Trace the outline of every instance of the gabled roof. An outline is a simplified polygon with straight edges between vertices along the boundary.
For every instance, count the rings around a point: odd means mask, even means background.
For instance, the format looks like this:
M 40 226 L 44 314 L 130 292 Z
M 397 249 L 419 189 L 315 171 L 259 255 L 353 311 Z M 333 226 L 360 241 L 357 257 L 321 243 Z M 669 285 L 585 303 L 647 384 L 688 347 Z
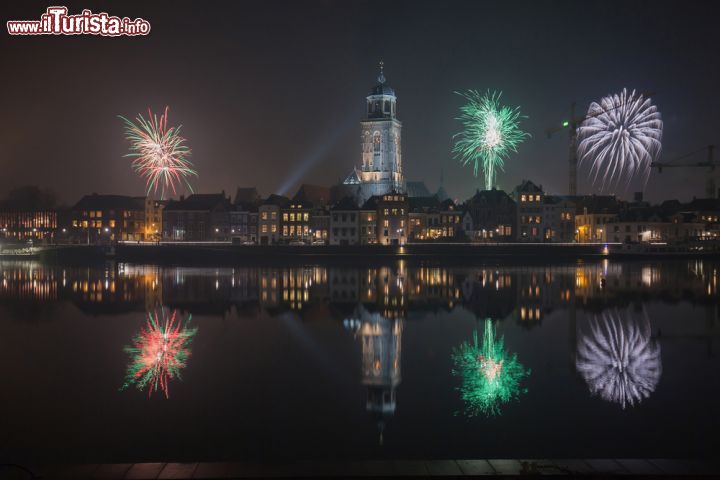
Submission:
M 235 198 L 234 202 L 236 205 L 241 204 L 252 204 L 256 203 L 260 201 L 260 195 L 255 187 L 238 187 Z
M 380 198 L 379 196 L 372 196 L 368 199 L 367 199 L 361 207 L 361 210 L 369 210 L 376 211 L 378 207 L 378 203 Z
M 450 198 L 443 186 L 440 186 L 438 190 L 435 195 L 440 201 L 443 201 L 449 198 Z
M 613 195 L 591 195 L 589 196 L 577 196 L 574 200 L 576 204 L 576 212 L 579 214 L 584 214 L 586 208 L 588 214 L 614 214 L 619 212 L 620 206 L 617 198 Z
M 166 206 L 164 211 L 206 211 L 213 210 L 219 207 L 228 208 L 230 207 L 230 202 L 224 193 L 212 194 L 193 194 L 186 198 L 182 198 L 177 201 L 170 201 Z
M 441 211 L 456 210 L 457 206 L 453 200 L 448 198 L 440 202 L 440 205 Z
M 406 183 L 406 188 L 408 197 L 429 197 L 432 195 L 427 187 L 423 181 L 410 181 Z
M 343 184 L 348 185 L 353 185 L 360 184 L 361 180 L 358 173 L 356 169 L 354 168 L 353 170 L 346 178 L 343 182 Z
M 352 197 L 346 196 L 341 199 L 341 200 L 331 207 L 331 211 L 354 211 L 359 209 L 356 202 Z
M 293 198 L 293 202 L 311 203 L 315 206 L 322 206 L 328 204 L 331 199 L 331 193 L 330 189 L 331 188 L 308 184 L 302 184 Z
M 411 212 L 423 211 L 440 210 L 440 202 L 437 197 L 433 195 L 432 196 L 409 197 L 409 207 Z
M 515 187 L 514 192 L 534 193 L 543 193 L 542 186 L 538 186 L 533 182 L 529 180 L 523 180 L 519 185 Z
M 290 204 L 290 200 L 287 197 L 275 194 L 271 194 L 269 197 L 262 202 L 262 205 L 274 205 L 283 208 Z
M 144 202 L 145 196 L 140 198 L 121 195 L 104 195 L 93 193 L 94 194 L 83 196 L 72 209 L 76 211 L 91 210 L 145 210 Z
M 510 204 L 514 204 L 515 202 L 504 190 L 492 189 L 490 190 L 477 190 L 474 196 L 466 201 L 466 206 L 481 205 L 491 205 Z
M 567 202 L 575 206 L 575 202 L 572 197 L 557 195 L 545 195 L 543 201 L 544 204 L 552 205 L 564 202 Z
M 634 208 L 623 211 L 618 215 L 617 222 L 664 222 L 669 221 L 668 216 L 663 214 L 659 207 L 645 207 L 643 208 Z

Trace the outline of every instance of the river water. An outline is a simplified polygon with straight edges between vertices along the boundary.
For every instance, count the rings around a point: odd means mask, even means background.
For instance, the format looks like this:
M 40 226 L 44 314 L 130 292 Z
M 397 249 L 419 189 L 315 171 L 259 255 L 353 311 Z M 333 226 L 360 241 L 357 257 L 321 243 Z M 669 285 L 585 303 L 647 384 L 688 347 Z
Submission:
M 45 265 L 33 262 L 0 262 L 0 451 L 6 460 L 33 462 L 119 462 L 228 460 L 279 461 L 303 459 L 582 458 L 711 458 L 720 420 L 717 398 L 720 391 L 718 262 L 697 260 L 620 262 L 600 260 L 588 262 L 452 264 L 391 261 L 368 266 L 316 264 L 192 267 L 108 263 L 90 266 Z

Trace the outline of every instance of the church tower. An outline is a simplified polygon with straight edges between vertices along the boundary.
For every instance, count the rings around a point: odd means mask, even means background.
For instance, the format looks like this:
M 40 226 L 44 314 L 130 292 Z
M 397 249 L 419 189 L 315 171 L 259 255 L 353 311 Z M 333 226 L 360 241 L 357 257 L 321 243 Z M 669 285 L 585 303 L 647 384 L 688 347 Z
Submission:
M 383 70 L 384 66 L 381 60 L 380 65 L 380 73 L 377 79 L 378 83 L 366 98 L 365 116 L 361 122 L 361 145 L 362 155 L 360 168 L 356 168 L 345 181 L 345 185 L 358 185 L 357 202 L 361 203 L 374 195 L 382 195 L 393 191 L 405 194 L 405 183 L 402 166 L 401 133 L 402 124 L 396 117 L 396 103 L 397 99 L 393 89 L 387 85 Z

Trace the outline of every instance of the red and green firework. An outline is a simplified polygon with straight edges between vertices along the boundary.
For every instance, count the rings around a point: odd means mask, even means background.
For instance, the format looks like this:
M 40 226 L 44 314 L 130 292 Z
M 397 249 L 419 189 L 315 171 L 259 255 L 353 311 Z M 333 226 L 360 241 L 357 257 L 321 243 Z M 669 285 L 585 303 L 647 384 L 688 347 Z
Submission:
M 166 191 L 176 194 L 179 186 L 183 184 L 192 192 L 189 178 L 197 175 L 192 163 L 188 158 L 192 152 L 186 144 L 186 139 L 180 135 L 181 126 L 169 127 L 168 122 L 168 106 L 162 116 L 154 115 L 149 108 L 147 120 L 139 113 L 135 123 L 124 117 L 118 116 L 125 122 L 125 135 L 130 143 L 130 152 L 125 157 L 133 157 L 132 167 L 146 182 L 147 193 L 157 194 L 159 189 L 161 199 L 165 198 Z
M 170 380 L 181 377 L 181 371 L 185 368 L 190 355 L 190 344 L 198 328 L 188 328 L 192 315 L 184 322 L 177 317 L 177 310 L 169 311 L 161 307 L 160 312 L 156 311 L 149 312 L 146 324 L 134 339 L 132 345 L 125 347 L 124 351 L 130 355 L 131 361 L 127 369 L 125 382 L 121 388 L 123 390 L 133 385 L 140 390 L 148 389 L 148 396 L 160 389 L 167 399 L 169 397 L 168 385 Z
M 461 378 L 462 384 L 458 389 L 465 404 L 465 413 L 471 417 L 481 414 L 492 416 L 499 414 L 501 405 L 519 397 L 520 394 L 527 391 L 520 386 L 521 381 L 531 373 L 519 363 L 515 354 L 509 354 L 504 348 L 504 337 L 496 338 L 496 332 L 491 320 L 487 319 L 484 323 L 483 343 L 479 345 L 477 329 L 473 334 L 473 342 L 464 342 L 457 348 L 453 350 L 452 357 L 454 366 L 452 374 Z

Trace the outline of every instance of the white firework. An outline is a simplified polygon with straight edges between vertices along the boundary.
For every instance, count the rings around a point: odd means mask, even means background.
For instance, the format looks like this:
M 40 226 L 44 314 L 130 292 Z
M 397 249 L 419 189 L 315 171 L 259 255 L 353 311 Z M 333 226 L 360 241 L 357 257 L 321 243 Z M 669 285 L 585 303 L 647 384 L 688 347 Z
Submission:
M 650 324 L 646 315 L 640 320 L 628 317 L 621 319 L 618 312 L 605 312 L 600 318 L 591 319 L 589 333 L 578 338 L 576 368 L 587 383 L 592 394 L 597 394 L 604 400 L 619 404 L 624 408 L 628 404 L 633 407 L 654 392 L 662 373 L 660 347 L 657 341 L 651 337 Z
M 632 179 L 636 177 L 642 178 L 644 186 L 649 176 L 651 163 L 660 155 L 663 124 L 660 113 L 650 100 L 634 90 L 629 95 L 626 88 L 621 93 L 604 97 L 599 104 L 594 102 L 590 104 L 587 117 L 578 128 L 578 152 L 580 163 L 591 162 L 590 175 L 594 187 L 601 178 L 600 191 L 609 190 L 614 191 L 619 188 L 627 189 Z

